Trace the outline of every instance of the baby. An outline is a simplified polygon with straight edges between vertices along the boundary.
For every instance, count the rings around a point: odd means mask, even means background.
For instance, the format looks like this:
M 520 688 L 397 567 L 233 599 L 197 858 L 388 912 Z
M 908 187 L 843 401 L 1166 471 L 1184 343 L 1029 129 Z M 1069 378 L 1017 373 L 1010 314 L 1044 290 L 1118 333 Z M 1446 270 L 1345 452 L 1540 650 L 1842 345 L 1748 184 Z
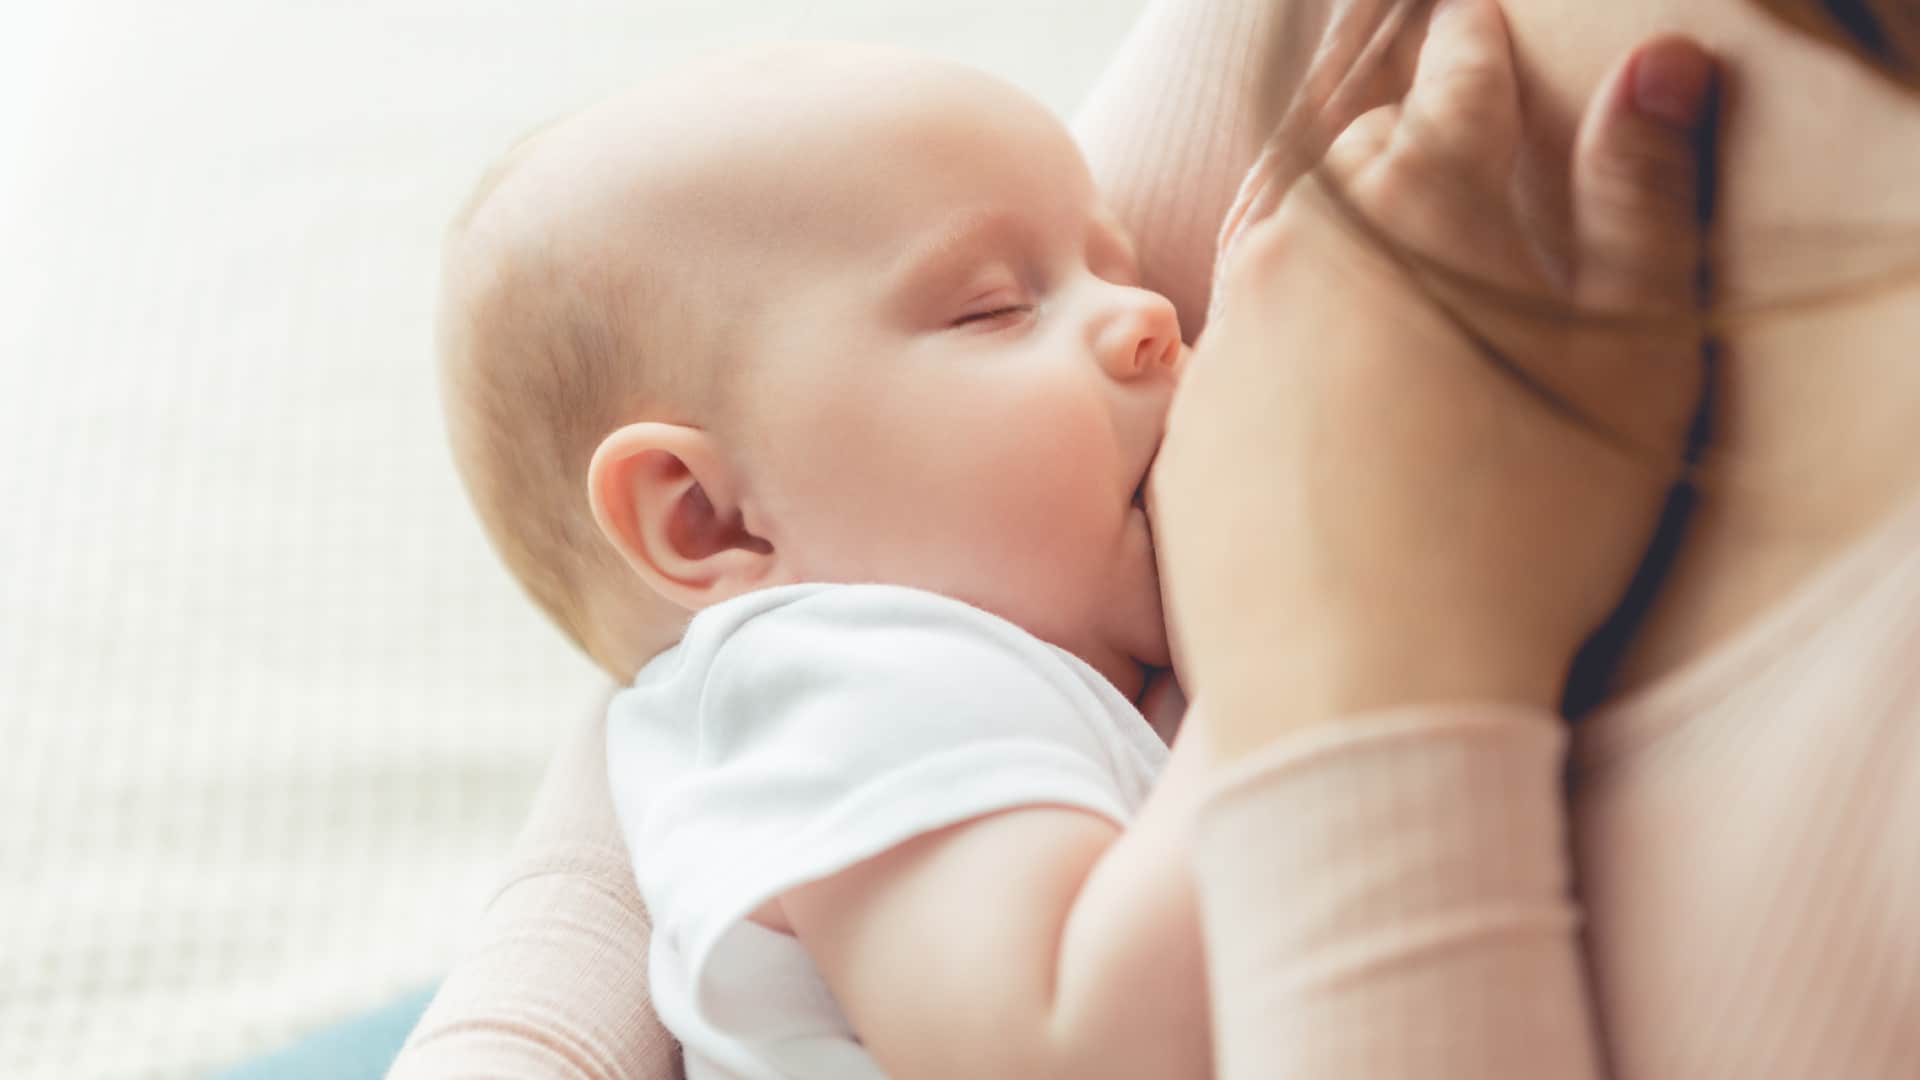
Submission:
M 1204 966 L 1179 840 L 1190 809 L 1190 736 L 1172 756 L 1134 703 L 1170 656 L 1142 491 L 1185 351 L 1172 304 L 1140 286 L 1131 246 L 1057 119 L 997 79 L 872 46 L 787 45 L 731 55 L 601 104 L 523 140 L 486 178 L 449 233 L 440 324 L 444 395 L 456 461 L 493 543 L 539 605 L 598 663 L 630 686 L 610 707 L 611 789 L 654 925 L 651 989 L 658 1014 L 685 1045 L 690 1077 L 1209 1076 Z

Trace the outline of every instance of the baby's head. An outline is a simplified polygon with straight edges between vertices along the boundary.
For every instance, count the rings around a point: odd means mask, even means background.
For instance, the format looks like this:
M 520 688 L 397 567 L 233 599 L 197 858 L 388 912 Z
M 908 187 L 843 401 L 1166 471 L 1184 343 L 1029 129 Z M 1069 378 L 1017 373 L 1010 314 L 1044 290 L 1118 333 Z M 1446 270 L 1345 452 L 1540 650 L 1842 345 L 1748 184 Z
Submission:
M 878 582 L 928 588 L 992 611 L 1087 660 L 1131 694 L 1143 665 L 1168 663 L 1148 523 L 1136 497 L 1158 445 L 1182 349 L 1172 305 L 1140 287 L 1128 239 L 1097 198 L 1085 164 L 1061 124 L 1038 103 L 990 76 L 908 54 L 866 46 L 786 45 L 730 55 L 590 108 L 521 142 L 487 177 L 448 235 L 440 323 L 444 395 L 456 459 L 491 540 L 537 602 L 601 665 L 623 680 L 679 635 L 690 612 L 753 589 L 795 582 Z

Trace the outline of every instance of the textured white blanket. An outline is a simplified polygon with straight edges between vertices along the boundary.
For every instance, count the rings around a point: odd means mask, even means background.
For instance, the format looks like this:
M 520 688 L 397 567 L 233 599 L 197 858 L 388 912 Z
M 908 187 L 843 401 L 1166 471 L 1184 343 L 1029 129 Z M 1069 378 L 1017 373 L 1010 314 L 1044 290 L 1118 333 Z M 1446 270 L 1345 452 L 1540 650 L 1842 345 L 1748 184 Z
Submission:
M 601 694 L 601 679 L 532 613 L 486 551 L 445 462 L 428 358 L 431 287 L 440 225 L 488 159 L 521 131 L 664 64 L 734 41 L 796 36 L 875 38 L 923 47 L 1006 74 L 1066 112 L 1139 10 L 1139 0 L 828 0 L 824 2 L 353 0 L 83 0 L 10 14 L 0 59 L 0 602 L 0 1075 L 17 1080 L 196 1076 L 436 978 L 480 905 L 557 733 Z

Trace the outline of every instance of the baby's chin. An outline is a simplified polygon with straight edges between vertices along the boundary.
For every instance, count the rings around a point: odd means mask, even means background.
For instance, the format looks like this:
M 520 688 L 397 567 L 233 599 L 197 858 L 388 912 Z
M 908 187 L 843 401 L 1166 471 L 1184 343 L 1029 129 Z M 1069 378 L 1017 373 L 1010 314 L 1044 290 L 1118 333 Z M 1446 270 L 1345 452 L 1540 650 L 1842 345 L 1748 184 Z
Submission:
M 1137 545 L 1126 556 L 1119 592 L 1126 597 L 1124 609 L 1115 612 L 1114 635 L 1109 639 L 1136 663 L 1145 668 L 1165 668 L 1171 666 L 1171 652 L 1162 598 L 1157 561 L 1157 552 L 1152 540 L 1150 521 L 1144 511 L 1136 510 L 1134 519 L 1138 522 Z
M 1156 577 L 1143 591 L 1140 607 L 1129 622 L 1131 631 L 1126 642 L 1127 650 L 1136 661 L 1146 667 L 1163 668 L 1171 666 L 1171 645 L 1158 581 Z
M 1171 666 L 1170 652 L 1164 627 L 1160 622 L 1157 595 L 1150 614 L 1136 607 L 1131 610 L 1111 613 L 1103 628 L 1090 639 L 1082 639 L 1078 646 L 1070 649 L 1098 670 L 1125 695 L 1136 703 L 1150 676 Z
M 1120 643 L 1122 652 L 1137 666 L 1149 675 L 1172 668 L 1171 648 L 1156 591 L 1150 615 L 1143 613 L 1130 622 L 1129 631 Z
M 1164 670 L 1172 667 L 1171 651 L 1163 625 L 1144 648 L 1135 648 L 1132 659 L 1141 667 L 1150 671 Z
M 1144 666 L 1163 669 L 1172 667 L 1171 635 L 1168 628 L 1157 562 L 1157 549 L 1149 542 L 1148 555 L 1149 578 L 1144 587 L 1146 611 L 1140 615 L 1141 641 L 1135 648 L 1135 659 Z

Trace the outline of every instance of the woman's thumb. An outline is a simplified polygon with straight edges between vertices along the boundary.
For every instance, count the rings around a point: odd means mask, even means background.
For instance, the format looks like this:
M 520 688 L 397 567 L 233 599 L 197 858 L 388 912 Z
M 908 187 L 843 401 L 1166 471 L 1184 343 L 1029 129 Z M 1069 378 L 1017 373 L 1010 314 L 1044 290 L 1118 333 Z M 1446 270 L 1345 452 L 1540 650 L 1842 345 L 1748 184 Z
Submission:
M 1668 36 L 1644 44 L 1627 56 L 1596 94 L 1581 127 L 1574 152 L 1572 187 L 1576 261 L 1575 302 L 1585 310 L 1650 316 L 1681 314 L 1695 310 L 1701 301 L 1700 277 L 1712 183 L 1712 145 L 1715 125 L 1717 70 L 1713 57 L 1689 39 Z

